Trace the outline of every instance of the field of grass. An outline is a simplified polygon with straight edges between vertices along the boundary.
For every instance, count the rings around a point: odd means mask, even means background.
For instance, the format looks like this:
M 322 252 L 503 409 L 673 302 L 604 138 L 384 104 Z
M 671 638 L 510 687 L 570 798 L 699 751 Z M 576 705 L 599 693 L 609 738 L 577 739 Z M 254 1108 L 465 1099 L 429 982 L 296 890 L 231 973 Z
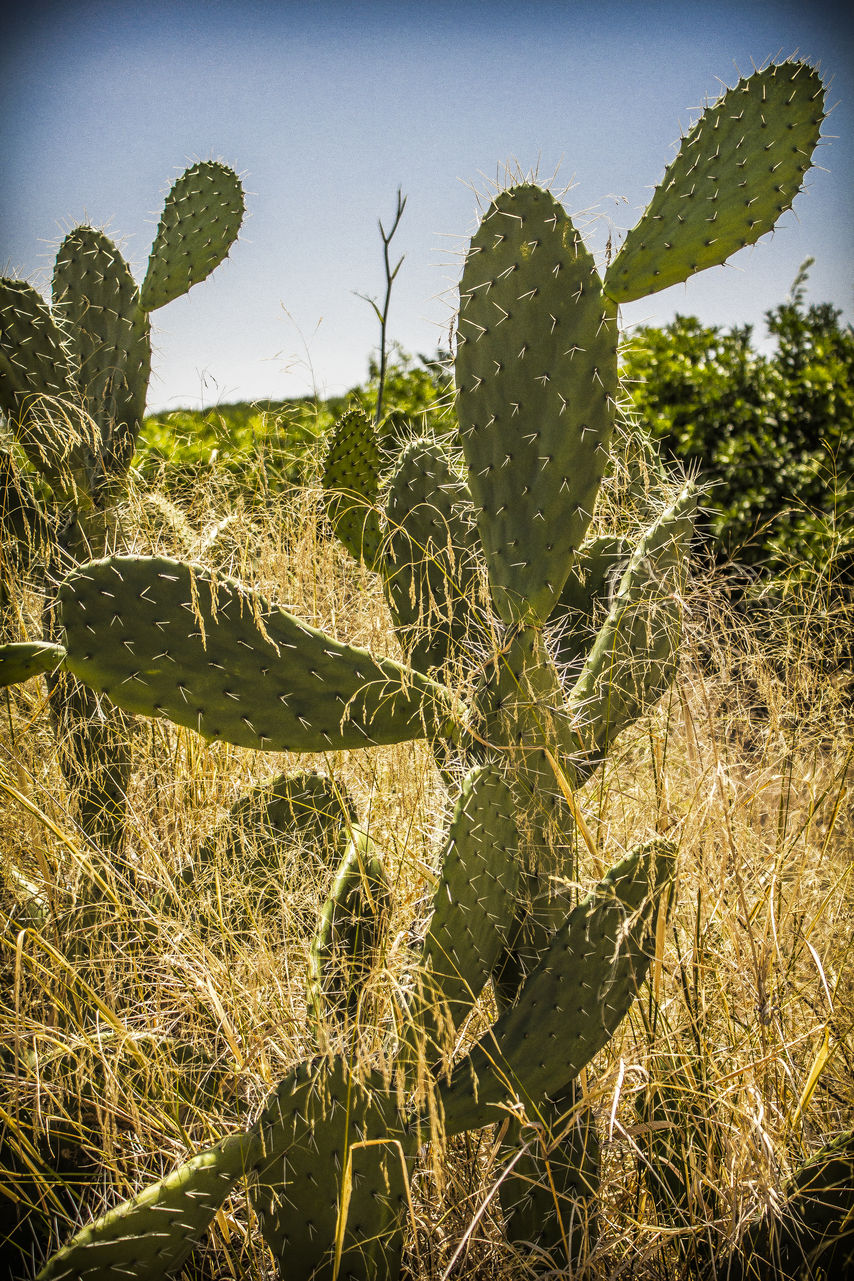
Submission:
M 122 859 L 109 859 L 81 835 L 63 786 L 43 681 L 5 691 L 0 734 L 0 936 L 3 994 L 0 1004 L 0 1226 L 23 1241 L 28 1262 L 1 1246 L 11 1276 L 26 1277 L 80 1225 L 243 1123 L 292 1064 L 331 1049 L 391 1070 L 395 1020 L 410 979 L 450 800 L 424 742 L 312 757 L 266 755 L 204 741 L 161 720 L 137 722 L 129 829 Z M 676 682 L 653 713 L 624 736 L 579 797 L 600 863 L 610 865 L 639 840 L 664 832 L 678 844 L 678 891 L 648 984 L 613 1040 L 582 1076 L 583 1096 L 598 1118 L 603 1160 L 600 1237 L 576 1278 L 680 1278 L 722 1259 L 754 1215 L 777 1204 L 786 1180 L 805 1157 L 854 1124 L 854 931 L 851 671 L 834 660 L 847 621 L 817 583 L 805 589 L 801 611 L 754 618 L 730 604 L 725 579 L 696 573 L 687 602 L 686 638 Z M 252 858 L 221 857 L 189 887 L 180 876 L 238 796 L 256 780 L 311 766 L 346 787 L 386 862 L 394 894 L 387 935 L 364 991 L 356 1032 L 322 1030 L 319 1047 L 306 1017 L 306 967 L 312 932 L 333 874 L 311 849 L 284 842 L 262 875 L 246 873 Z M 315 625 L 379 654 L 400 654 L 378 581 L 327 535 L 317 488 L 277 492 L 264 506 L 232 504 L 214 467 L 186 517 L 149 481 L 132 491 L 121 525 L 129 549 L 197 557 L 258 587 Z M 496 1189 L 508 1157 L 490 1128 L 425 1150 L 412 1181 L 406 1260 L 413 1281 L 569 1275 L 564 1260 L 505 1242 Z M 273 1267 L 240 1193 L 227 1203 L 187 1277 L 271 1278 Z M 23 593 L 18 600 L 18 636 L 41 634 L 37 596 Z M 596 858 L 582 845 L 578 856 L 585 888 L 597 880 Z M 485 998 L 464 1035 L 469 1041 L 492 1013 Z

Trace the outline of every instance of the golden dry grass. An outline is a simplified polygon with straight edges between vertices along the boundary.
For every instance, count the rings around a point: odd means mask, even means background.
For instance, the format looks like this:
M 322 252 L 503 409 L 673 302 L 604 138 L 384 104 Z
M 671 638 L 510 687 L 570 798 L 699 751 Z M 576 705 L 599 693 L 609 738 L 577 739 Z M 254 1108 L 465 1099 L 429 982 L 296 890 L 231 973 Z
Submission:
M 775 1202 L 786 1177 L 803 1157 L 854 1123 L 852 937 L 851 684 L 827 672 L 820 635 L 839 622 L 814 607 L 808 626 L 780 615 L 754 635 L 717 581 L 693 585 L 680 672 L 672 690 L 651 716 L 626 734 L 578 799 L 597 846 L 609 863 L 653 832 L 666 832 L 679 843 L 679 889 L 651 980 L 612 1042 L 584 1074 L 584 1096 L 594 1107 L 603 1139 L 602 1232 L 579 1278 L 687 1276 L 695 1243 L 720 1256 L 756 1211 Z M 306 955 L 329 879 L 297 844 L 283 848 L 260 913 L 258 891 L 236 866 L 221 863 L 202 889 L 184 890 L 178 872 L 250 783 L 289 769 L 317 768 L 347 787 L 388 864 L 395 906 L 351 1051 L 376 1064 L 392 1054 L 394 1015 L 413 963 L 413 937 L 429 910 L 430 880 L 449 803 L 424 743 L 313 757 L 265 755 L 203 741 L 158 721 L 138 725 L 126 850 L 113 864 L 87 845 L 68 806 L 40 680 L 5 695 L 0 742 L 0 867 L 3 872 L 0 1165 L 20 1171 L 2 1193 L 31 1200 L 55 1249 L 76 1227 L 239 1124 L 290 1066 L 318 1051 L 305 1011 Z M 338 636 L 395 657 L 400 652 L 374 578 L 322 534 L 316 493 L 308 491 L 285 506 L 236 513 L 215 547 L 217 563 Z M 413 1279 L 531 1277 L 537 1253 L 506 1245 L 495 1188 L 503 1161 L 492 1129 L 461 1137 L 422 1161 L 411 1187 L 416 1220 L 407 1252 Z M 223 515 L 216 492 L 199 496 L 191 527 L 173 519 L 160 499 L 132 497 L 123 527 L 132 548 L 205 556 L 204 535 Z M 273 1268 L 238 1196 L 218 1215 L 206 1255 L 185 1275 L 266 1278 Z M 68 1167 L 52 1184 L 42 1173 L 37 1148 L 51 1137 Z M 647 1169 L 675 1170 L 680 1200 L 651 1194 Z M 27 883 L 47 897 L 43 919 L 27 915 Z M 38 635 L 37 600 L 26 598 L 18 624 Z M 664 1098 L 679 1111 L 676 1127 L 648 1109 Z M 93 906 L 79 890 L 94 877 L 99 890 Z M 176 1062 L 177 1042 L 198 1057 Z M 192 1070 L 195 1089 L 180 1091 Z

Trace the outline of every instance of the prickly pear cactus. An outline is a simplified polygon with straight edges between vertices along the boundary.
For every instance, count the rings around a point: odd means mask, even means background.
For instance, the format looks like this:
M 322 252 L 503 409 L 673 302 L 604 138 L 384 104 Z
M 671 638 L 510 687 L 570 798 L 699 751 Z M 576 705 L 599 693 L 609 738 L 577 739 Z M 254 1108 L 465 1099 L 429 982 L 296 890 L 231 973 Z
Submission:
M 307 1276 L 394 1277 L 399 1264 L 401 1211 L 409 1162 L 420 1139 L 481 1128 L 512 1114 L 527 1151 L 503 1195 L 508 1234 L 523 1240 L 540 1214 L 540 1254 L 560 1248 L 571 1272 L 596 1238 L 596 1124 L 579 1103 L 577 1076 L 613 1035 L 645 981 L 672 893 L 676 848 L 664 838 L 644 842 L 612 868 L 580 903 L 574 886 L 584 877 L 585 830 L 575 794 L 621 733 L 656 702 L 675 675 L 697 488 L 682 484 L 657 497 L 639 539 L 597 530 L 593 515 L 615 421 L 618 304 L 680 280 L 758 238 L 793 201 L 819 135 L 824 91 L 814 70 L 794 61 L 760 71 L 723 96 L 693 128 L 646 212 L 603 278 L 567 212 L 551 194 L 526 181 L 494 196 L 473 238 L 461 279 L 456 365 L 458 440 L 409 442 L 385 470 L 375 429 L 352 417 L 334 435 L 328 465 L 331 520 L 353 552 L 381 574 L 408 665 L 379 661 L 323 635 L 236 584 L 174 562 L 112 558 L 87 564 L 67 580 L 60 595 L 64 667 L 129 711 L 168 718 L 211 737 L 266 750 L 325 750 L 444 736 L 459 757 L 456 776 L 464 776 L 443 846 L 430 920 L 399 1035 L 402 1114 L 380 1074 L 331 1061 L 303 1064 L 282 1083 L 253 1132 L 264 1148 L 255 1203 L 265 1237 L 282 1265 Z M 327 1021 L 329 958 L 337 945 L 349 959 L 352 978 L 338 993 L 358 1006 L 366 912 L 374 897 L 369 848 L 354 832 L 315 941 L 312 1006 Z M 500 1014 L 466 1053 L 457 1052 L 466 1021 L 490 983 Z M 467 704 L 438 682 L 456 669 Z
M 50 306 L 26 281 L 0 279 L 0 405 L 21 450 L 51 492 L 51 505 L 42 522 L 48 577 L 56 580 L 77 562 L 103 554 L 111 538 L 110 507 L 123 491 L 144 414 L 151 364 L 150 311 L 185 293 L 220 263 L 237 237 L 244 211 L 243 188 L 234 172 L 220 163 L 204 162 L 189 167 L 169 192 L 141 290 L 117 246 L 102 232 L 87 225 L 75 227 L 62 241 L 55 262 Z M 77 805 L 77 816 L 86 834 L 114 851 L 121 844 L 131 759 L 127 718 L 107 710 L 72 678 L 60 674 L 48 682 L 60 763 Z M 44 630 L 52 637 L 56 628 L 51 594 L 47 595 Z

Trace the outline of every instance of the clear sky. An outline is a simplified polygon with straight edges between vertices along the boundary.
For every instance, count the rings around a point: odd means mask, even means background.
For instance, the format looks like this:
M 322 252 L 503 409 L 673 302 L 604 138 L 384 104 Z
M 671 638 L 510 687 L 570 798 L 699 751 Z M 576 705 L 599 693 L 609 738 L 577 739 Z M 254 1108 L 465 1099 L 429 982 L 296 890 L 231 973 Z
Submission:
M 826 135 L 839 135 L 820 152 L 821 165 L 775 234 L 723 267 L 624 309 L 625 323 L 665 323 L 677 310 L 716 324 L 754 323 L 761 340 L 763 312 L 783 299 L 802 259 L 814 255 L 808 299 L 832 302 L 854 316 L 854 25 L 842 6 L 815 0 L 691 4 L 689 0 L 538 0 L 304 1 L 150 0 L 131 2 L 7 0 L 0 57 L 0 270 L 47 288 L 55 248 L 64 230 L 82 220 L 109 229 L 141 278 L 164 192 L 188 162 L 213 157 L 228 162 L 244 176 L 250 214 L 231 257 L 210 280 L 155 315 L 155 368 L 149 403 L 152 409 L 342 390 L 362 380 L 378 336 L 376 318 L 358 293 L 380 296 L 383 284 L 377 217 L 390 218 L 399 186 L 409 200 L 395 248 L 406 255 L 391 304 L 390 335 L 411 352 L 431 353 L 447 341 L 462 251 L 476 224 L 476 198 L 511 162 L 567 191 L 564 200 L 596 253 L 635 222 L 697 107 L 756 63 L 798 51 L 832 80 Z

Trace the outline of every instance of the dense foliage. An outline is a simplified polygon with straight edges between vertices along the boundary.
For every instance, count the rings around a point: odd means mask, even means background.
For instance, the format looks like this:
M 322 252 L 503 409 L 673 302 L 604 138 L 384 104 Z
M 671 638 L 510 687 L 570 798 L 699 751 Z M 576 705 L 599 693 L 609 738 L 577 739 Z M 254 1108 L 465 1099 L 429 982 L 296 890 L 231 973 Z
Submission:
M 378 362 L 371 360 L 366 382 L 339 396 L 327 398 L 308 397 L 278 401 L 236 402 L 201 411 L 182 409 L 147 417 L 139 441 L 134 465 L 141 479 L 187 502 L 201 483 L 216 477 L 219 486 L 239 492 L 244 497 L 263 496 L 291 485 L 300 485 L 312 477 L 316 445 L 323 440 L 335 421 L 349 408 L 358 407 L 371 414 L 377 400 Z M 386 412 L 401 411 L 417 421 L 443 402 L 449 403 L 450 378 L 441 359 L 415 358 L 396 348 L 387 367 L 383 399 Z
M 634 408 L 668 455 L 699 464 L 702 477 L 711 483 L 709 528 L 720 556 L 772 571 L 780 579 L 817 571 L 840 586 L 854 582 L 854 542 L 852 484 L 854 458 L 854 330 L 840 322 L 840 312 L 829 304 L 804 306 L 805 263 L 788 300 L 766 314 L 767 329 L 777 345 L 771 354 L 762 354 L 753 347 L 751 326 L 705 327 L 696 318 L 679 316 L 666 328 L 642 328 L 624 351 L 624 377 Z

